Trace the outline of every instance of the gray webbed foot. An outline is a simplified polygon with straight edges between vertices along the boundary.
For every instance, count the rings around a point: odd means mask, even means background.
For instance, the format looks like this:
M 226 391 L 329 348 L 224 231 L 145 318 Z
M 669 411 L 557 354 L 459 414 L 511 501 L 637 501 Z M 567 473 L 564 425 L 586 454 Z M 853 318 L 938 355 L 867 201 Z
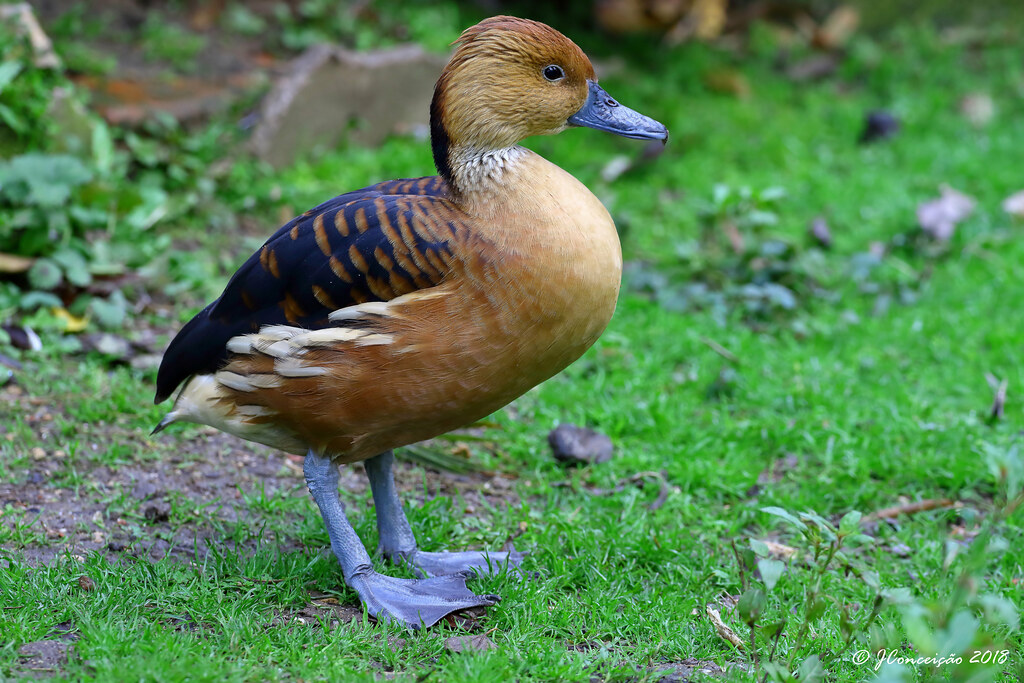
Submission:
M 346 583 L 356 591 L 371 615 L 379 619 L 396 621 L 413 628 L 429 627 L 451 613 L 474 607 L 495 605 L 499 597 L 492 595 L 477 595 L 468 590 L 463 576 L 450 576 L 414 579 L 399 579 L 377 573 L 372 568 L 372 561 L 361 541 L 349 522 L 337 493 L 338 470 L 329 457 L 310 450 L 304 462 L 304 470 L 308 487 L 321 512 L 331 543 L 331 548 L 341 567 Z
M 420 579 L 400 579 L 369 571 L 352 577 L 347 582 L 359 595 L 371 615 L 381 620 L 394 620 L 415 629 L 430 627 L 451 613 L 477 606 L 492 606 L 501 599 L 496 595 L 476 595 L 466 588 L 465 578 L 461 576 L 444 576 Z
M 509 552 L 469 551 L 453 552 L 429 552 L 417 550 L 407 553 L 392 553 L 389 558 L 395 563 L 407 565 L 420 577 L 430 577 L 460 576 L 466 579 L 499 574 L 504 567 L 511 569 L 519 567 L 524 559 L 525 553 L 513 550 Z

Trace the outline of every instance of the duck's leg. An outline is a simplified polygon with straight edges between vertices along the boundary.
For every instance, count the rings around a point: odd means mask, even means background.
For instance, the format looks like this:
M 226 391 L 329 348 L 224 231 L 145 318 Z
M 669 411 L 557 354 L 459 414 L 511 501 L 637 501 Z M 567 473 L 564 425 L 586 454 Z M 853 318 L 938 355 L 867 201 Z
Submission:
M 414 628 L 430 626 L 450 613 L 476 606 L 491 606 L 498 600 L 498 596 L 491 595 L 477 596 L 466 588 L 464 576 L 452 576 L 418 579 L 399 579 L 380 574 L 373 570 L 370 557 L 348 520 L 338 494 L 338 469 L 329 457 L 317 454 L 311 450 L 305 458 L 304 473 L 309 490 L 318 506 L 328 531 L 332 550 L 341 565 L 346 583 L 356 591 L 370 613 L 380 619 L 394 619 Z
M 364 461 L 375 504 L 380 542 L 380 551 L 394 563 L 410 565 L 419 576 L 437 576 L 460 575 L 468 578 L 475 575 L 496 574 L 506 564 L 513 567 L 519 566 L 525 554 L 516 551 L 508 552 L 465 551 L 459 552 L 427 552 L 418 550 L 414 536 L 395 488 L 392 469 L 394 457 L 393 452 L 389 451 Z

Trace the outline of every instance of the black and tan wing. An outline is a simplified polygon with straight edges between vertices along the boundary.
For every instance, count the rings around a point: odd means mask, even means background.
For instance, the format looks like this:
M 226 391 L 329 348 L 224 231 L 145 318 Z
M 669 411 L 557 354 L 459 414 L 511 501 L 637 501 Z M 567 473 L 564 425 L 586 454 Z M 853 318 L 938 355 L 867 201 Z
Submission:
M 450 271 L 452 242 L 461 224 L 462 213 L 445 197 L 445 184 L 438 176 L 419 179 L 392 181 L 336 197 L 284 225 L 237 270 L 220 297 L 185 325 L 168 347 L 158 372 L 156 402 L 163 401 L 191 375 L 215 372 L 227 358 L 226 344 L 232 337 L 257 331 L 265 326 L 285 324 L 310 330 L 330 326 L 329 313 L 369 301 L 387 301 L 407 293 L 439 285 Z

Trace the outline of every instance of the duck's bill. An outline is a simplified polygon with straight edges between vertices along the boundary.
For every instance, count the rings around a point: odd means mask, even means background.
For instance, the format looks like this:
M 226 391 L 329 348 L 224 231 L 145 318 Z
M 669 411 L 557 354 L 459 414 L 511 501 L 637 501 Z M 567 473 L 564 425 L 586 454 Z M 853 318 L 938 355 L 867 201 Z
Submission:
M 627 107 L 622 106 L 595 82 L 588 81 L 589 91 L 588 98 L 579 111 L 568 119 L 568 125 L 573 126 L 587 127 L 616 134 L 625 137 L 635 139 L 668 141 L 668 130 L 664 125 Z

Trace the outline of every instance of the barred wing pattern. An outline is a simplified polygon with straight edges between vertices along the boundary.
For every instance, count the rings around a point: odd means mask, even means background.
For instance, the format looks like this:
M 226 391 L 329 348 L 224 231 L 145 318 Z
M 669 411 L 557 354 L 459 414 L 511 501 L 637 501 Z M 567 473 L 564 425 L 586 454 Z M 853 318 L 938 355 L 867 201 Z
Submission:
M 156 402 L 164 401 L 188 376 L 216 371 L 228 357 L 227 343 L 232 337 L 257 331 L 267 325 L 286 325 L 316 330 L 331 325 L 328 316 L 333 311 L 371 301 L 386 301 L 410 292 L 439 285 L 448 273 L 452 241 L 460 227 L 458 210 L 446 199 L 447 187 L 439 176 L 391 181 L 337 196 L 282 226 L 233 276 L 222 294 L 181 329 L 168 348 L 158 373 Z

